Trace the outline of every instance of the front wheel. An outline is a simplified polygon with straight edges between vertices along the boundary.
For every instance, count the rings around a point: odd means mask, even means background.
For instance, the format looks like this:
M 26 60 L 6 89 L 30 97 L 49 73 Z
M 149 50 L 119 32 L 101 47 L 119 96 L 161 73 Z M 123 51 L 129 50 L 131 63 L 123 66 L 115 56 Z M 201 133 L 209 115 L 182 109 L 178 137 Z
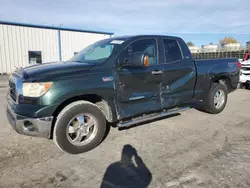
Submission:
M 106 129 L 106 120 L 103 114 L 99 108 L 95 105 L 89 102 L 85 101 L 77 101 L 72 103 L 67 106 L 61 111 L 57 117 L 56 123 L 55 123 L 53 135 L 53 139 L 57 146 L 62 150 L 70 154 L 76 154 L 86 152 L 98 146 L 104 137 Z
M 204 110 L 209 113 L 213 114 L 217 114 L 223 111 L 225 107 L 227 102 L 227 98 L 228 92 L 226 86 L 223 84 L 217 83 L 213 83 L 207 95 L 207 96 L 204 101 Z

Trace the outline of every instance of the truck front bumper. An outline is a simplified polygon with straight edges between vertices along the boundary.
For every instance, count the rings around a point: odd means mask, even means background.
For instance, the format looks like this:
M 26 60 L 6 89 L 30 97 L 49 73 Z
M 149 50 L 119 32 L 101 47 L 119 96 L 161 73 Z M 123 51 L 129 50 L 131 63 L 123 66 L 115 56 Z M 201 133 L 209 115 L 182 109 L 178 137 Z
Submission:
M 51 136 L 51 132 L 53 117 L 35 118 L 23 116 L 17 114 L 12 110 L 11 105 L 8 104 L 6 107 L 6 115 L 10 124 L 12 127 L 17 133 L 26 135 L 33 136 L 48 138 L 48 140 Z

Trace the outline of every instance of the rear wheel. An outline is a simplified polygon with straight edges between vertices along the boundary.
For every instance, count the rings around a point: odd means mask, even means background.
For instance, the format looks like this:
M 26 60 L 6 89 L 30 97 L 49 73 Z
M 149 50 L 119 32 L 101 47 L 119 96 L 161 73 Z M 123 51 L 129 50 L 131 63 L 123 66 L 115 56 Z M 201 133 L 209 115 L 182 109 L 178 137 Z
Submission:
M 59 148 L 64 151 L 71 154 L 76 154 L 86 152 L 98 146 L 104 137 L 106 129 L 106 120 L 103 114 L 99 108 L 95 105 L 89 102 L 85 101 L 78 101 L 70 104 L 63 109 L 59 114 L 56 122 L 54 127 L 53 138 L 54 141 Z
M 207 96 L 204 101 L 204 110 L 212 114 L 217 114 L 224 110 L 225 107 L 227 102 L 227 96 L 228 92 L 226 86 L 223 84 L 217 83 L 213 83 Z

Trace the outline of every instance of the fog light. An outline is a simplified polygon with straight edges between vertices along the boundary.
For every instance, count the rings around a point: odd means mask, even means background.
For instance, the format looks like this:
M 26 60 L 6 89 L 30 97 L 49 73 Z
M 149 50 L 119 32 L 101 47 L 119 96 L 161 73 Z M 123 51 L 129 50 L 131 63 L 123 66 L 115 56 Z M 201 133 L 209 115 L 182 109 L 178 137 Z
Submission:
M 25 121 L 24 124 L 24 126 L 23 126 L 26 132 L 27 131 L 35 131 L 35 128 L 33 124 L 29 121 Z

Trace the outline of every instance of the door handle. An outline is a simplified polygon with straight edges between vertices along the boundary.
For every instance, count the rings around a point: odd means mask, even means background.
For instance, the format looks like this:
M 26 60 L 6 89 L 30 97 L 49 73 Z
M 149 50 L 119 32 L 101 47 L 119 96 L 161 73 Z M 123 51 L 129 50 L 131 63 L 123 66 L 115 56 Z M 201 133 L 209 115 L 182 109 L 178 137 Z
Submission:
M 155 70 L 151 72 L 153 73 L 151 74 L 156 75 L 163 74 L 163 71 L 157 70 Z

